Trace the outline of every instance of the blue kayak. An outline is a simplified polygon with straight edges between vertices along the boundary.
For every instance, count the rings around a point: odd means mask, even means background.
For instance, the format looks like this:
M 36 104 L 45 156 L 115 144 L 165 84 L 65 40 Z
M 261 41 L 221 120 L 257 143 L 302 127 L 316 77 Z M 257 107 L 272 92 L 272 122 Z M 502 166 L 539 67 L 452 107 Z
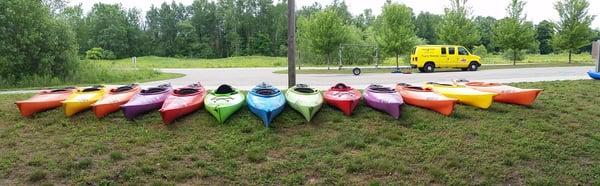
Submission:
M 256 115 L 261 118 L 265 126 L 268 127 L 275 117 L 279 115 L 284 109 L 286 100 L 280 90 L 272 86 L 265 83 L 261 83 L 252 89 L 247 95 L 247 101 L 250 111 Z
M 589 72 L 588 70 L 588 75 L 592 78 L 598 80 L 600 80 L 600 72 L 593 72 L 591 69 Z

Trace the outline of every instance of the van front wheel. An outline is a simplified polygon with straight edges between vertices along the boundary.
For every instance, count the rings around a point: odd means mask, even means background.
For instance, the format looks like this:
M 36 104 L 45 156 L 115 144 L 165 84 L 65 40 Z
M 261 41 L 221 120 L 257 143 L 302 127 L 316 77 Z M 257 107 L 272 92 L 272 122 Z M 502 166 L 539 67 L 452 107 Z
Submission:
M 475 62 L 471 62 L 469 65 L 468 70 L 471 71 L 477 71 L 479 66 L 479 64 Z
M 429 73 L 434 72 L 435 68 L 435 64 L 431 62 L 426 63 L 423 67 L 423 71 L 427 73 Z

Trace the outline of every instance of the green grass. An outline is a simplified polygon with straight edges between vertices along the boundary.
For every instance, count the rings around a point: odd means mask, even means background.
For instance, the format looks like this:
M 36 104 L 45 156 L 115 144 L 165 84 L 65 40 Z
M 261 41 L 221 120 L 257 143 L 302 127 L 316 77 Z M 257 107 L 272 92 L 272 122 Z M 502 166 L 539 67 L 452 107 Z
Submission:
M 149 68 L 221 68 L 244 67 L 283 67 L 287 66 L 287 57 L 246 56 L 244 56 L 216 59 L 194 59 L 146 56 L 144 57 L 138 57 L 136 67 Z M 525 60 L 518 62 L 521 63 L 541 63 L 562 64 L 567 63 L 568 59 L 566 54 L 553 54 L 549 55 L 528 55 Z M 107 66 L 115 68 L 134 68 L 130 58 L 125 59 L 115 60 L 90 60 L 90 61 L 103 66 Z M 501 55 L 490 55 L 482 59 L 482 63 L 487 64 L 512 64 L 510 60 L 503 59 Z M 584 63 L 592 61 L 590 54 L 573 54 L 573 61 L 579 63 Z M 387 58 L 379 65 L 388 66 L 396 66 L 395 58 Z M 327 66 L 323 64 L 301 64 L 303 66 Z M 405 64 L 402 60 L 400 64 Z M 335 62 L 332 66 L 337 66 Z M 300 64 L 301 62 L 296 62 Z
M 76 71 L 73 75 L 65 79 L 61 79 L 53 77 L 38 76 L 19 79 L 16 83 L 10 80 L 6 80 L 7 82 L 0 80 L 0 90 L 10 90 L 35 89 L 51 87 L 72 86 L 84 86 L 100 84 L 122 84 L 139 83 L 183 77 L 183 74 L 171 73 L 164 73 L 148 68 L 140 68 L 136 69 L 130 68 L 126 68 L 108 67 L 87 62 L 83 62 L 80 70 Z
M 562 67 L 585 66 L 591 66 L 594 64 L 588 63 L 573 63 L 569 64 L 565 63 L 561 64 L 541 63 L 535 64 L 519 64 L 515 66 L 511 65 L 484 65 L 478 69 L 480 70 L 503 69 L 526 68 L 531 68 L 554 67 Z M 330 70 L 324 69 L 306 69 L 296 70 L 296 74 L 352 74 L 353 66 L 348 66 L 339 71 L 337 67 Z M 361 73 L 390 73 L 395 69 L 387 67 L 385 68 L 377 68 L 379 69 L 371 68 L 365 68 L 361 69 Z M 436 72 L 453 71 L 461 71 L 461 69 L 436 69 Z M 287 69 L 283 70 L 277 70 L 272 73 L 287 74 Z M 419 73 L 418 69 L 411 69 L 410 72 L 413 73 Z
M 176 58 L 166 57 L 147 56 L 143 57 L 138 57 L 135 67 L 144 68 L 219 68 L 242 67 L 280 67 L 287 66 L 287 58 L 283 57 L 250 56 L 245 56 L 215 59 L 198 59 Z M 105 66 L 109 66 L 115 68 L 134 68 L 130 58 L 125 59 L 115 60 L 89 60 L 92 62 Z
M 126 121 L 119 112 L 97 120 L 91 111 L 87 111 L 67 119 L 60 109 L 40 113 L 32 119 L 21 118 L 13 102 L 31 95 L 0 95 L 0 176 L 5 184 L 19 185 L 32 183 L 66 185 L 93 184 L 146 185 L 153 184 L 226 185 L 233 184 L 256 185 L 338 184 L 343 185 L 365 184 L 456 185 L 592 185 L 600 183 L 600 125 L 600 91 L 592 91 L 600 86 L 600 81 L 582 80 L 513 84 L 523 88 L 541 88 L 546 89 L 532 107 L 525 107 L 496 103 L 487 111 L 459 104 L 450 118 L 419 108 L 405 105 L 401 119 L 393 120 L 387 115 L 360 104 L 352 117 L 346 117 L 339 111 L 325 105 L 311 123 L 306 123 L 300 114 L 288 108 L 274 121 L 273 128 L 265 129 L 258 118 L 244 108 L 224 124 L 219 124 L 204 110 L 200 110 L 167 126 L 163 125 L 157 112 L 144 115 L 135 121 Z

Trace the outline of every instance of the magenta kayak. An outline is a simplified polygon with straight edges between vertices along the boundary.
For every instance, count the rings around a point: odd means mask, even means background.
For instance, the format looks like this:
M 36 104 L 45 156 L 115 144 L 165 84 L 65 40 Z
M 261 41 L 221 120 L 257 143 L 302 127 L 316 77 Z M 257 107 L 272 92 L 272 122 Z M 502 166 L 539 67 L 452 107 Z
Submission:
M 363 91 L 363 96 L 368 106 L 373 108 L 387 113 L 397 120 L 400 116 L 401 108 L 404 102 L 401 96 L 393 89 L 389 87 L 385 87 L 380 85 L 370 85 Z

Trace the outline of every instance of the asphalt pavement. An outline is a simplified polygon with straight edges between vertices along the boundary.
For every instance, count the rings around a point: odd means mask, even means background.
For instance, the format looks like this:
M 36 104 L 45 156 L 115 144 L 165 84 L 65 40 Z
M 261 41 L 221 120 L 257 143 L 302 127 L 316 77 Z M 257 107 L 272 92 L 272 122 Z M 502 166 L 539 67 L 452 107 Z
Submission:
M 297 83 L 309 84 L 312 87 L 324 90 L 339 82 L 345 83 L 353 87 L 361 89 L 365 88 L 371 84 L 380 84 L 394 87 L 395 83 L 408 83 L 418 85 L 428 82 L 438 82 L 445 83 L 450 82 L 454 79 L 465 79 L 473 81 L 481 81 L 502 83 L 523 82 L 553 81 L 558 80 L 571 80 L 590 79 L 586 72 L 593 68 L 593 66 L 579 66 L 575 67 L 557 67 L 535 68 L 498 69 L 474 71 L 460 71 L 425 73 L 402 74 L 392 73 L 366 73 L 356 76 L 352 74 L 297 74 Z M 141 83 L 142 87 L 147 87 L 167 83 L 171 83 L 174 87 L 184 86 L 193 82 L 199 82 L 209 89 L 214 89 L 221 84 L 229 84 L 239 89 L 248 90 L 254 86 L 262 82 L 266 82 L 280 88 L 287 88 L 287 74 L 281 74 L 273 73 L 273 71 L 282 70 L 287 68 L 207 68 L 205 69 L 158 69 L 164 72 L 185 74 L 184 77 L 174 79 L 143 83 Z M 29 93 L 35 92 L 38 90 L 15 90 L 11 91 L 0 91 L 0 94 Z

